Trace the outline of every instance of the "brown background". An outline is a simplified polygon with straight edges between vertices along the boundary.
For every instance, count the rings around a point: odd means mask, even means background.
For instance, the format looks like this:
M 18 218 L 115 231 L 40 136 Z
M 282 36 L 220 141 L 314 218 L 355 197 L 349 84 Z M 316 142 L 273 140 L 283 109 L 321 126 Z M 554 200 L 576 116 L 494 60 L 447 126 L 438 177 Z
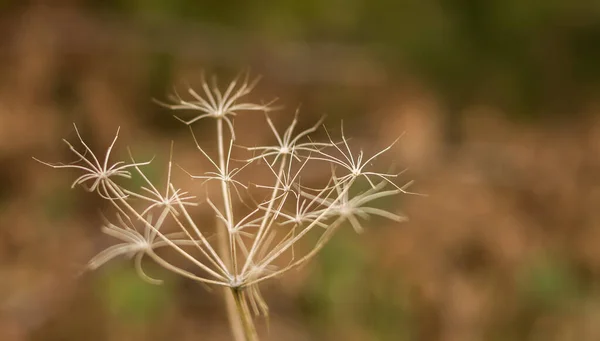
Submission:
M 270 331 L 259 321 L 264 340 L 600 340 L 600 125 L 598 87 L 600 79 L 600 6 L 594 1 L 426 1 L 279 1 L 223 3 L 208 1 L 0 1 L 0 340 L 222 340 L 230 338 L 218 294 L 149 266 L 149 271 L 166 279 L 166 285 L 157 288 L 138 280 L 126 258 L 113 261 L 96 272 L 80 274 L 86 262 L 111 241 L 100 233 L 101 214 L 110 210 L 107 204 L 80 189 L 69 190 L 75 172 L 53 170 L 31 160 L 32 155 L 52 162 L 73 160 L 60 138 L 75 139 L 72 123 L 76 123 L 93 149 L 104 149 L 120 125 L 122 134 L 115 154 L 124 156 L 128 145 L 142 158 L 157 154 L 155 176 L 160 179 L 171 139 L 176 143 L 176 160 L 192 164 L 198 158 L 186 129 L 150 99 L 164 98 L 174 85 L 197 84 L 202 69 L 225 80 L 244 69 L 264 77 L 252 98 L 258 101 L 278 97 L 285 108 L 274 117 L 280 128 L 289 122 L 296 107 L 301 104 L 301 125 L 308 126 L 326 113 L 326 124 L 336 130 L 341 119 L 353 142 L 372 152 L 406 132 L 398 145 L 379 163 L 410 168 L 404 178 L 416 180 L 414 189 L 429 196 L 401 196 L 384 204 L 407 215 L 411 221 L 400 225 L 374 219 L 363 236 L 345 228 L 311 265 L 262 286 L 271 308 Z M 239 118 L 239 139 L 268 142 L 271 135 L 261 120 Z M 204 142 L 213 138 L 210 125 L 200 126 Z

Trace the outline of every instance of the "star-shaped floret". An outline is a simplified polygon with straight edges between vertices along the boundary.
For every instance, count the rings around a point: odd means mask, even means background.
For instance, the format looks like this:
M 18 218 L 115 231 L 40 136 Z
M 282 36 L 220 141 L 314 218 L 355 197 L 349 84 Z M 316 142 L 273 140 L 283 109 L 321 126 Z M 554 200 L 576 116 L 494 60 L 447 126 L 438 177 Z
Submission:
M 114 224 L 107 221 L 102 230 L 105 234 L 109 235 L 122 241 L 122 242 L 111 246 L 99 253 L 88 262 L 88 268 L 94 270 L 116 257 L 123 255 L 130 258 L 134 258 L 136 271 L 141 278 L 152 284 L 161 284 L 162 281 L 150 277 L 143 271 L 142 264 L 142 260 L 145 254 L 157 248 L 168 246 L 171 244 L 163 240 L 156 240 L 158 230 L 162 222 L 157 223 L 157 227 L 151 228 L 145 225 L 143 234 L 138 231 L 128 217 L 124 219 L 121 215 L 117 215 L 119 223 L 119 225 Z M 163 236 L 170 240 L 172 244 L 183 245 L 190 245 L 194 243 L 189 240 L 181 239 L 181 233 L 171 233 Z M 148 215 L 147 224 L 152 224 L 152 217 Z
M 117 132 L 107 151 L 103 163 L 98 159 L 93 152 L 83 140 L 75 124 L 74 125 L 75 131 L 81 143 L 85 149 L 85 152 L 81 153 L 70 144 L 66 139 L 62 139 L 69 147 L 71 151 L 79 157 L 78 161 L 69 164 L 57 163 L 48 163 L 35 158 L 36 161 L 53 168 L 69 168 L 78 169 L 86 172 L 76 179 L 71 186 L 73 188 L 78 185 L 91 192 L 97 191 L 99 195 L 108 200 L 116 199 L 109 192 L 116 192 L 119 197 L 123 198 L 127 196 L 120 187 L 115 185 L 111 178 L 116 177 L 131 178 L 131 172 L 127 169 L 149 164 L 152 160 L 145 162 L 128 164 L 123 161 L 119 161 L 109 166 L 109 160 L 111 152 L 118 138 L 120 128 Z M 86 158 L 87 153 L 91 156 Z M 91 186 L 87 184 L 91 182 Z
M 382 190 L 386 185 L 387 181 L 382 181 L 372 187 L 368 190 L 360 194 L 352 196 L 349 193 L 351 184 L 347 182 L 341 182 L 340 179 L 334 178 L 335 182 L 335 189 L 337 193 L 337 198 L 333 199 L 332 198 L 320 199 L 318 200 L 325 208 L 319 211 L 314 212 L 314 215 L 324 211 L 329 215 L 334 214 L 346 219 L 350 222 L 352 226 L 357 233 L 361 233 L 364 229 L 357 218 L 368 219 L 370 215 L 375 215 L 390 219 L 398 222 L 407 221 L 406 217 L 402 216 L 377 208 L 364 206 L 374 200 L 398 194 L 405 191 L 402 189 L 398 189 L 383 191 Z
M 373 178 L 378 178 L 390 184 L 405 193 L 410 193 L 405 190 L 406 186 L 399 187 L 391 180 L 400 174 L 392 174 L 368 171 L 365 170 L 366 166 L 379 156 L 390 150 L 397 142 L 401 138 L 399 137 L 389 145 L 369 158 L 364 161 L 364 152 L 361 150 L 356 157 L 350 149 L 348 142 L 344 134 L 343 124 L 341 128 L 342 139 L 342 143 L 334 143 L 328 132 L 326 131 L 332 146 L 342 155 L 341 157 L 335 156 L 320 150 L 316 152 L 321 156 L 313 156 L 312 159 L 326 161 L 341 167 L 347 171 L 347 174 L 339 178 L 340 182 L 350 182 L 359 177 L 364 177 L 372 187 L 376 187 Z M 341 148 L 339 144 L 343 145 Z
M 273 165 L 282 155 L 290 155 L 297 160 L 300 161 L 298 153 L 303 152 L 310 154 L 331 145 L 328 143 L 322 143 L 310 141 L 308 142 L 299 143 L 301 139 L 316 131 L 318 127 L 322 124 L 324 118 L 322 118 L 313 126 L 293 136 L 294 130 L 298 122 L 298 111 L 296 114 L 292 122 L 281 136 L 268 115 L 269 114 L 265 114 L 267 122 L 273 133 L 277 141 L 278 145 L 274 146 L 267 146 L 247 147 L 248 150 L 255 152 L 259 152 L 260 154 L 251 158 L 249 161 L 252 161 L 274 156 L 274 157 L 271 163 Z
M 144 216 L 155 207 L 167 207 L 172 213 L 177 215 L 179 214 L 175 206 L 178 202 L 178 200 L 181 201 L 182 205 L 191 206 L 198 206 L 197 202 L 191 201 L 197 198 L 180 189 L 172 190 L 171 176 L 172 166 L 173 142 L 171 145 L 170 157 L 168 165 L 166 184 L 164 194 L 160 192 L 156 186 L 152 183 L 140 168 L 136 164 L 135 168 L 142 178 L 147 183 L 148 187 L 144 186 L 140 188 L 148 194 L 142 194 L 124 189 L 123 191 L 129 195 L 148 201 L 152 203 L 139 215 Z M 130 157 L 134 165 L 135 161 L 129 150 Z
M 209 118 L 222 119 L 228 124 L 232 138 L 235 139 L 235 134 L 231 117 L 236 116 L 239 111 L 262 111 L 266 112 L 272 110 L 270 106 L 272 102 L 265 104 L 258 104 L 246 102 L 242 102 L 241 99 L 252 91 L 258 82 L 258 78 L 250 82 L 247 73 L 242 82 L 240 84 L 240 76 L 233 80 L 225 91 L 222 93 L 217 84 L 216 77 L 212 78 L 211 85 L 206 81 L 204 75 L 202 75 L 202 88 L 204 93 L 204 97 L 200 94 L 191 88 L 187 89 L 188 94 L 192 96 L 193 100 L 184 100 L 176 91 L 169 99 L 174 103 L 170 104 L 156 101 L 159 104 L 173 110 L 185 110 L 198 111 L 202 113 L 190 119 L 184 119 L 174 116 L 179 120 L 188 125 L 190 125 L 204 118 Z

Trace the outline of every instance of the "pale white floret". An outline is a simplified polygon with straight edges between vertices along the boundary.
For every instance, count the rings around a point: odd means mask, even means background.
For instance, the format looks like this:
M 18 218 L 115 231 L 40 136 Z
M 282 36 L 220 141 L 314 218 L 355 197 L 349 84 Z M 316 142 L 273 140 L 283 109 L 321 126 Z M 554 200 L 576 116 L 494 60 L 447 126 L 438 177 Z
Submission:
M 247 147 L 248 151 L 259 152 L 259 155 L 253 157 L 248 161 L 252 161 L 269 157 L 273 157 L 271 165 L 275 164 L 279 158 L 285 155 L 289 155 L 299 161 L 300 161 L 299 153 L 311 154 L 331 145 L 328 143 L 314 142 L 310 140 L 307 142 L 298 143 L 304 138 L 308 138 L 309 134 L 314 133 L 323 122 L 324 118 L 321 118 L 316 124 L 309 128 L 302 131 L 293 137 L 294 130 L 298 122 L 298 112 L 295 113 L 294 119 L 282 135 L 280 135 L 268 114 L 269 113 L 265 113 L 266 120 L 277 141 L 277 145 L 273 146 L 265 146 Z
M 214 76 L 210 86 L 202 75 L 202 84 L 203 96 L 190 87 L 187 91 L 193 98 L 190 100 L 185 100 L 175 91 L 170 97 L 172 103 L 156 102 L 172 110 L 180 110 L 199 111 L 200 113 L 190 119 L 184 119 L 174 116 L 179 120 L 188 125 L 190 125 L 204 118 L 212 118 L 224 120 L 228 126 L 233 139 L 235 139 L 234 127 L 231 118 L 235 116 L 242 111 L 261 111 L 266 112 L 272 110 L 270 106 L 273 102 L 266 104 L 258 104 L 239 101 L 244 97 L 248 95 L 255 87 L 259 79 L 250 81 L 247 74 L 240 83 L 240 76 L 232 81 L 224 92 L 221 92 Z
M 134 157 L 129 149 L 129 154 L 137 172 L 148 186 L 141 186 L 140 189 L 144 191 L 144 194 L 124 189 L 122 190 L 127 194 L 147 201 L 151 203 L 145 210 L 140 213 L 141 216 L 145 216 L 150 211 L 155 208 L 166 207 L 174 214 L 178 215 L 179 214 L 175 208 L 177 200 L 181 201 L 183 205 L 196 206 L 199 204 L 193 201 L 196 197 L 188 194 L 188 192 L 181 189 L 171 190 L 172 159 L 173 149 L 173 144 L 172 142 L 167 172 L 167 176 L 164 194 L 159 191 L 157 187 L 152 183 L 141 169 L 135 163 Z
M 365 160 L 364 153 L 361 149 L 355 157 L 350 147 L 344 133 L 343 124 L 341 130 L 342 139 L 341 143 L 334 143 L 332 138 L 326 130 L 329 139 L 331 144 L 341 156 L 336 156 L 331 153 L 324 152 L 320 150 L 316 152 L 320 155 L 312 159 L 326 161 L 332 163 L 347 171 L 346 175 L 340 177 L 340 182 L 348 182 L 360 177 L 364 177 L 369 183 L 371 187 L 375 187 L 374 178 L 383 180 L 405 193 L 410 193 L 405 190 L 405 186 L 400 187 L 394 183 L 392 179 L 396 178 L 400 173 L 396 174 L 392 174 L 380 172 L 366 171 L 365 168 L 378 157 L 388 151 L 399 141 L 399 137 L 386 147 Z
M 72 183 L 71 188 L 79 185 L 90 192 L 97 191 L 99 195 L 105 198 L 110 198 L 111 195 L 108 191 L 107 184 L 113 183 L 112 177 L 120 177 L 130 179 L 132 174 L 128 169 L 150 164 L 152 160 L 145 162 L 128 164 L 122 161 L 109 165 L 110 154 L 118 138 L 120 128 L 118 128 L 114 138 L 107 150 L 104 160 L 102 164 L 93 152 L 83 140 L 75 124 L 74 125 L 75 131 L 80 142 L 86 150 L 82 154 L 70 143 L 66 139 L 62 139 L 68 146 L 71 151 L 79 157 L 79 160 L 69 164 L 44 162 L 34 157 L 35 160 L 53 168 L 69 168 L 82 170 L 85 174 L 81 175 Z M 123 197 L 127 196 L 122 192 L 118 192 L 117 195 Z M 90 158 L 85 158 L 88 153 Z M 91 186 L 87 184 L 91 182 Z

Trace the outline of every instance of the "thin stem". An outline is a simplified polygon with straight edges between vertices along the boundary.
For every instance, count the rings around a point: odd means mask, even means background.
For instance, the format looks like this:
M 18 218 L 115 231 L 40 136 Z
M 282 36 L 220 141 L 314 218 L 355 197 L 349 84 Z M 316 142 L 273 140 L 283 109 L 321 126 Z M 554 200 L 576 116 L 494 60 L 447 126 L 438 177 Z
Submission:
M 329 212 L 335 205 L 339 201 L 349 192 L 350 186 L 346 186 L 338 195 L 338 197 L 333 201 L 331 203 L 328 208 L 324 209 L 310 224 L 299 232 L 299 233 L 279 247 L 275 248 L 260 262 L 262 267 L 263 266 L 270 264 L 282 254 L 291 247 L 299 240 L 316 226 L 318 226 L 319 221 L 326 217 Z M 328 231 L 333 231 L 333 229 L 330 225 L 326 233 L 330 233 Z M 266 278 L 274 277 L 270 275 Z M 295 262 L 294 264 L 299 264 L 299 262 Z M 248 285 L 247 283 L 244 284 Z
M 218 249 L 227 267 L 231 267 L 231 263 L 236 264 L 234 257 L 234 252 L 235 246 L 232 242 L 232 234 L 230 230 L 233 228 L 233 217 L 229 187 L 227 181 L 221 181 L 221 186 L 225 212 L 226 222 L 218 218 L 216 219 L 217 229 L 217 235 Z M 242 311 L 238 308 L 238 304 L 233 291 L 224 288 L 223 293 L 229 324 L 235 340 L 240 341 L 250 341 L 246 334 L 242 315 Z M 223 142 L 223 126 L 222 119 L 217 119 L 218 150 L 219 156 L 219 168 L 221 172 L 225 171 L 225 158 Z M 234 269 L 233 275 L 235 278 L 236 274 Z
M 246 259 L 244 266 L 242 270 L 242 277 L 245 277 L 248 270 L 248 267 L 252 265 L 253 259 L 261 245 L 268 229 L 269 224 L 267 222 L 273 209 L 274 203 L 280 188 L 281 181 L 278 180 L 283 176 L 284 170 L 285 172 L 286 155 L 283 155 L 277 177 L 275 186 L 274 186 L 271 198 L 264 214 L 263 219 L 248 256 Z
M 229 182 L 223 179 L 221 182 L 221 187 L 226 220 L 227 222 L 227 236 L 229 237 L 229 241 L 228 253 L 226 248 L 220 251 L 225 251 L 229 256 L 229 262 L 228 266 L 233 266 L 232 274 L 237 274 L 237 261 L 235 257 L 236 251 L 235 245 L 233 241 L 233 235 L 231 232 L 234 226 L 230 188 L 229 187 Z M 221 172 L 226 172 L 228 171 L 227 167 L 229 160 L 227 160 L 227 165 L 225 158 L 223 131 L 223 119 L 217 119 L 218 150 L 219 158 L 219 168 Z M 222 234 L 220 230 L 218 234 Z M 221 257 L 225 257 L 224 253 Z
M 303 264 L 314 257 L 327 243 L 344 220 L 343 218 L 339 218 L 333 223 L 332 223 L 318 241 L 316 245 L 311 249 L 311 251 L 304 256 L 285 267 L 281 269 L 266 275 L 253 280 L 250 280 L 244 284 L 248 287 L 263 281 L 280 275 L 283 273 Z
M 124 198 L 118 196 L 117 200 L 121 202 L 125 208 L 132 212 L 134 216 L 144 223 L 145 227 L 153 230 L 156 234 L 162 240 L 170 246 L 187 259 L 217 279 L 217 281 L 223 281 L 224 283 L 228 280 L 196 259 L 182 249 L 172 241 L 161 233 L 158 229 L 148 222 L 146 218 L 142 217 L 133 207 L 126 202 Z M 108 188 L 116 195 L 120 194 L 119 193 L 112 184 L 108 183 Z M 118 208 L 125 214 L 125 213 L 114 201 L 110 201 Z M 207 279 L 203 282 L 209 282 Z M 208 242 L 205 243 L 209 246 Z

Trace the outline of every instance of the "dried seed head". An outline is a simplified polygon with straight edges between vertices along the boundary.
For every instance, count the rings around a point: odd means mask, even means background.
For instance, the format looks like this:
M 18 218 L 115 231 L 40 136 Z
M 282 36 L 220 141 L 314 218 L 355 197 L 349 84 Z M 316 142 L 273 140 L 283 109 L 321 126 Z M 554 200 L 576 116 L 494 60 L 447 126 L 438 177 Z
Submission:
M 343 222 L 348 222 L 358 232 L 365 230 L 359 219 L 366 219 L 373 215 L 399 222 L 407 218 L 371 205 L 377 200 L 407 192 L 392 181 L 399 175 L 367 170 L 373 160 L 391 150 L 398 140 L 367 158 L 361 150 L 357 153 L 352 151 L 342 128 L 341 141 L 335 142 L 327 132 L 329 141 L 316 142 L 309 137 L 322 125 L 322 119 L 309 128 L 296 134 L 294 130 L 298 122 L 298 113 L 281 135 L 267 113 L 265 117 L 267 125 L 273 133 L 277 143 L 271 146 L 258 146 L 245 148 L 256 155 L 248 158 L 235 168 L 231 154 L 235 133 L 231 118 L 243 111 L 270 111 L 269 105 L 260 105 L 242 101 L 256 85 L 256 81 L 250 82 L 246 76 L 241 82 L 239 76 L 221 93 L 214 79 L 210 86 L 205 80 L 202 85 L 202 95 L 192 89 L 187 89 L 192 100 L 185 100 L 175 93 L 172 104 L 161 104 L 173 110 L 186 110 L 200 112 L 181 122 L 190 125 L 204 118 L 216 119 L 216 135 L 217 155 L 210 156 L 191 133 L 200 154 L 212 165 L 213 170 L 197 174 L 185 171 L 193 178 L 216 183 L 221 187 L 220 197 L 206 200 L 215 216 L 215 221 L 198 220 L 189 210 L 196 206 L 196 197 L 187 190 L 176 188 L 172 181 L 172 148 L 167 170 L 167 180 L 163 191 L 146 176 L 142 168 L 151 162 L 136 162 L 130 152 L 130 162 L 119 161 L 109 165 L 109 158 L 118 136 L 118 131 L 101 162 L 84 142 L 76 128 L 77 136 L 86 151 L 80 152 L 65 140 L 71 151 L 79 157 L 78 164 L 54 164 L 38 161 L 53 168 L 73 168 L 84 172 L 72 183 L 96 192 L 115 207 L 119 224 L 106 223 L 102 231 L 122 241 L 101 252 L 89 262 L 89 267 L 93 269 L 120 255 L 135 257 L 136 271 L 150 283 L 160 283 L 145 274 L 141 266 L 144 256 L 171 271 L 201 283 L 229 287 L 243 292 L 254 311 L 266 314 L 268 310 L 258 289 L 257 283 L 282 274 L 307 262 L 324 246 Z M 313 188 L 301 185 L 300 180 L 314 162 L 328 162 L 332 167 L 332 173 L 322 175 L 327 180 Z M 251 188 L 238 179 L 239 172 L 248 168 L 261 166 L 259 160 L 263 160 L 271 177 L 269 182 L 264 182 Z M 269 194 L 244 213 L 236 205 L 232 192 L 242 201 L 239 188 L 249 191 L 257 188 Z M 193 265 L 183 267 L 161 258 L 155 251 L 168 246 Z M 131 171 L 136 171 L 146 184 L 135 190 L 112 180 L 116 177 L 131 178 Z M 314 246 L 301 254 L 295 246 L 309 234 L 320 234 Z M 355 185 L 359 179 L 365 179 L 372 187 L 356 195 Z M 227 236 L 220 245 L 207 229 Z M 231 137 L 226 144 L 223 121 L 227 124 Z M 390 184 L 394 189 L 384 190 Z

